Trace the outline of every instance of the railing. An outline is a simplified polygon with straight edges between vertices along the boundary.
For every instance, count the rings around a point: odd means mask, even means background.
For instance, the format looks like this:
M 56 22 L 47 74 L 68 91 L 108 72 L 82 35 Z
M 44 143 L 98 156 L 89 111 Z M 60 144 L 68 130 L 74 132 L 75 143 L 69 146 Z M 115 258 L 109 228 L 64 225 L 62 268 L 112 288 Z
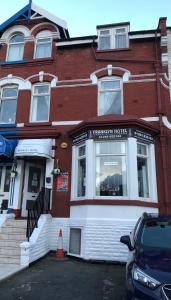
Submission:
M 49 212 L 50 208 L 50 200 L 51 190 L 43 187 L 39 193 L 37 199 L 33 202 L 32 202 L 33 204 L 31 208 L 28 207 L 27 225 L 27 229 L 26 236 L 28 240 L 28 242 L 33 231 L 37 226 L 38 228 L 38 221 L 41 214 L 46 214 Z

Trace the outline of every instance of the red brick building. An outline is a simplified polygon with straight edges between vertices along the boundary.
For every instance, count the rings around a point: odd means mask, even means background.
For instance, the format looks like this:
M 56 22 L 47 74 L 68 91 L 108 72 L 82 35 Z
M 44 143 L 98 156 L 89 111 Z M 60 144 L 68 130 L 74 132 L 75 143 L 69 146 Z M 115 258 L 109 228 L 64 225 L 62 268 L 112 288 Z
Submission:
M 64 248 L 68 253 L 85 259 L 126 260 L 125 250 L 119 242 L 120 236 L 130 230 L 143 211 L 154 212 L 171 213 L 171 203 L 169 190 L 171 177 L 171 139 L 170 135 L 171 123 L 171 112 L 168 71 L 170 47 L 169 39 L 171 28 L 166 26 L 166 18 L 160 18 L 157 30 L 131 31 L 129 22 L 96 26 L 98 35 L 70 38 L 66 22 L 45 11 L 31 2 L 0 26 L 0 87 L 1 91 L 0 114 L 0 204 L 7 205 L 8 212 L 13 211 L 17 218 L 27 217 L 28 209 L 39 196 L 43 186 L 50 196 L 50 214 L 41 216 L 38 228 L 33 233 L 29 242 L 21 244 L 21 263 L 26 264 L 38 258 L 50 250 L 55 250 L 57 246 L 57 237 L 60 227 L 63 231 Z

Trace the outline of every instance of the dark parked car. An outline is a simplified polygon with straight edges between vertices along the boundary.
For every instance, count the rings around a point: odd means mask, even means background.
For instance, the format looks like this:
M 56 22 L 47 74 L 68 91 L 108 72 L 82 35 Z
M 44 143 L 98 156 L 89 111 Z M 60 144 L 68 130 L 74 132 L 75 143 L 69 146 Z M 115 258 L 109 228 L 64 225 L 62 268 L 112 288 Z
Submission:
M 130 236 L 122 236 L 120 240 L 123 243 L 127 245 L 130 251 L 126 268 L 126 284 L 127 300 L 171 300 L 171 216 L 162 216 L 144 213 L 142 217 L 138 221 L 133 231 Z

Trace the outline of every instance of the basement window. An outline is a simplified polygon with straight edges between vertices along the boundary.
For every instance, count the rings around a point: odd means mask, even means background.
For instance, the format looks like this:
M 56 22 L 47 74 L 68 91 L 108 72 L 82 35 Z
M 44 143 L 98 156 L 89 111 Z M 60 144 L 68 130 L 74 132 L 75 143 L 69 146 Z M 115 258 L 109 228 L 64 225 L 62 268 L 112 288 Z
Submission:
M 79 228 L 70 228 L 70 232 L 69 249 L 69 253 L 72 254 L 77 255 L 81 255 L 81 229 Z

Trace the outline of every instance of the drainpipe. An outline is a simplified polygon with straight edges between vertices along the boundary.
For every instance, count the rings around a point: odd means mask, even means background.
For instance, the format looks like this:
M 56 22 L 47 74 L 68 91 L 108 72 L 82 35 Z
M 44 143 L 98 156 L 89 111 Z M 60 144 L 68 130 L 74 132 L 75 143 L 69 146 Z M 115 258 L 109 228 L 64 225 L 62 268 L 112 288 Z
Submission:
M 164 201 L 164 208 L 162 208 L 162 213 L 164 213 L 168 214 L 169 212 L 169 196 L 168 192 L 167 175 L 167 171 L 168 161 L 167 163 L 168 151 L 166 141 L 166 135 L 162 120 L 163 114 L 161 96 L 160 76 L 159 70 L 160 70 L 159 60 L 158 58 L 157 39 L 157 31 L 155 34 L 155 47 L 156 63 L 154 64 L 156 76 L 156 81 L 157 101 L 157 113 L 159 117 L 159 122 L 160 136 L 159 141 L 160 139 L 161 151 L 162 167 L 163 175 L 164 187 L 163 185 Z

